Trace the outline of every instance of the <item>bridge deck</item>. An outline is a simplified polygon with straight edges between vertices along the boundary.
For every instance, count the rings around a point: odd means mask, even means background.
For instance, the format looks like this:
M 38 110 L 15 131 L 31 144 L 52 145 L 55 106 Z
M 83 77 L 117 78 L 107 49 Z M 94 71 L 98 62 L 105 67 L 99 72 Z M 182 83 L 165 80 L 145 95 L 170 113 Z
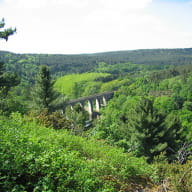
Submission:
M 100 93 L 88 96 L 82 97 L 77 99 L 71 100 L 65 103 L 67 104 L 65 105 L 69 105 L 75 103 L 82 102 L 86 100 L 90 100 L 95 98 L 104 96 L 109 95 L 114 93 L 114 91 L 108 91 L 106 92 Z

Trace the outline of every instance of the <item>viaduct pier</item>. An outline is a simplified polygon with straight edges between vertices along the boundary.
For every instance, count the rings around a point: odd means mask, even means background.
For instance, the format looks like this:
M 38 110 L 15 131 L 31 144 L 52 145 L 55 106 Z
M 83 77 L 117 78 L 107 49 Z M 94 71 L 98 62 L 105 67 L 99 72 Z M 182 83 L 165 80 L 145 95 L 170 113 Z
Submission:
M 114 93 L 114 91 L 107 91 L 109 92 L 105 92 L 92 95 L 84 97 L 79 98 L 74 100 L 69 100 L 71 101 L 66 102 L 65 107 L 70 106 L 72 110 L 75 104 L 76 105 L 78 103 L 86 110 L 88 111 L 90 120 L 93 118 L 94 111 L 98 112 L 99 114 L 100 109 L 102 106 L 106 106 L 108 101 L 113 97 Z

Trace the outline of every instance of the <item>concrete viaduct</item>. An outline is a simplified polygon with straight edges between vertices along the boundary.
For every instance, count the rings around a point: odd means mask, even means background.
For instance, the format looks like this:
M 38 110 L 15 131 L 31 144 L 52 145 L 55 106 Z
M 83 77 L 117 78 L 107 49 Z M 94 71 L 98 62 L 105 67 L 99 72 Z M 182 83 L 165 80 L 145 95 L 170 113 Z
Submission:
M 72 107 L 78 103 L 84 108 L 88 111 L 90 120 L 93 118 L 94 110 L 94 108 L 96 112 L 99 113 L 101 107 L 107 105 L 107 101 L 108 101 L 113 97 L 114 93 L 114 91 L 107 91 L 109 92 L 98 93 L 100 94 L 95 94 L 93 95 L 80 98 L 66 102 L 65 107 L 70 106 L 72 110 L 74 108 Z

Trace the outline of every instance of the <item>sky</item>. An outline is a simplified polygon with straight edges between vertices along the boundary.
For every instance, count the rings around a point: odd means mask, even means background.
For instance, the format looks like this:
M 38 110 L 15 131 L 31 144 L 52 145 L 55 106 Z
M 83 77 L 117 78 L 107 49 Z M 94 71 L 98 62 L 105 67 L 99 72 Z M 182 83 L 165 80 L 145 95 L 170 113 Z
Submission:
M 7 42 L 3 40 L 0 41 L 0 49 L 17 53 L 38 53 L 61 54 L 70 54 L 91 53 L 124 50 L 164 48 L 187 48 L 192 47 L 192 0 L 0 0 L 0 19 L 4 18 L 6 23 L 6 27 L 17 27 L 17 33 L 9 38 Z

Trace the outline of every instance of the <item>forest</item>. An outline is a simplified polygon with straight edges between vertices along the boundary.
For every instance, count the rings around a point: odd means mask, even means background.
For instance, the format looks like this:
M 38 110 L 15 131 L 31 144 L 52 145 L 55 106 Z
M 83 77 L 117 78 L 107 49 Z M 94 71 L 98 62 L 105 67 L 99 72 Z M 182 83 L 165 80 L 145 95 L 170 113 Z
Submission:
M 139 191 L 150 192 L 192 192 L 192 49 L 152 49 L 148 50 L 121 51 L 101 53 L 74 55 L 27 54 L 17 54 L 0 50 L 0 192 L 135 192 Z M 114 90 L 114 95 L 101 110 L 96 118 L 90 119 L 87 110 L 78 103 L 72 109 L 65 105 L 68 101 L 82 97 L 100 93 Z M 9 35 L 14 35 L 16 29 L 11 28 L 5 29 L 5 20 L 0 20 L 0 40 L 8 40 Z

